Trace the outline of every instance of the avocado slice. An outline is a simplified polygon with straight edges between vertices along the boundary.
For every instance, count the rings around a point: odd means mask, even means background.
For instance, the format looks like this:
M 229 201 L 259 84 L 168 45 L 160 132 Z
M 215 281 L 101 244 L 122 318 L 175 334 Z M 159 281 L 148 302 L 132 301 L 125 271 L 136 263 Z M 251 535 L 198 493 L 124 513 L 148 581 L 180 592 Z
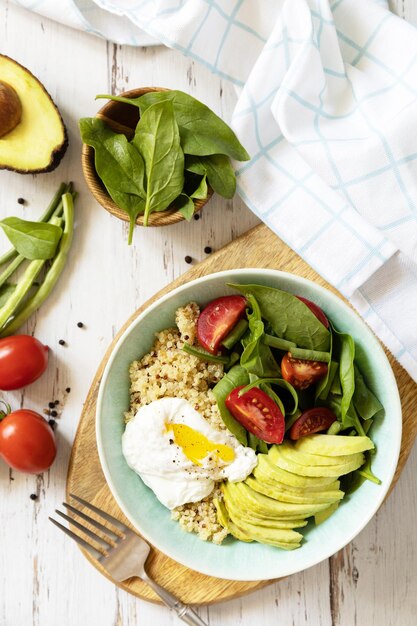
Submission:
M 317 513 L 314 517 L 315 523 L 317 525 L 319 525 L 329 518 L 337 509 L 339 505 L 339 502 L 334 502 L 336 503 L 331 504 L 328 508 L 322 511 Z
M 332 477 L 328 478 L 308 478 L 309 483 L 305 484 L 302 477 L 296 476 L 280 468 L 271 461 L 268 455 L 258 455 L 258 464 L 253 471 L 253 476 L 261 480 L 273 483 L 278 489 L 299 495 L 308 495 L 315 492 L 339 490 L 340 486 L 340 481 L 336 480 Z M 294 479 L 297 481 L 297 485 L 294 485 Z
M 296 503 L 301 504 L 325 503 L 330 504 L 340 500 L 344 497 L 344 492 L 339 490 L 333 491 L 312 492 L 310 495 L 296 494 L 280 490 L 272 483 L 249 477 L 245 481 L 246 484 L 256 491 L 282 502 Z
M 374 445 L 370 438 L 366 436 L 354 436 L 356 437 L 337 435 L 326 435 L 316 434 L 302 437 L 295 443 L 295 449 L 300 451 L 327 456 L 339 456 L 353 454 L 373 449 Z
M 340 465 L 326 466 L 306 466 L 298 463 L 288 456 L 286 452 L 282 450 L 277 445 L 278 451 L 277 458 L 273 460 L 279 467 L 293 474 L 305 477 L 330 477 L 337 478 L 343 475 L 351 472 L 359 468 L 364 462 L 364 456 L 362 452 L 351 456 L 351 460 Z
M 226 510 L 239 516 L 243 520 L 256 525 L 279 529 L 289 529 L 300 528 L 306 526 L 308 522 L 302 518 L 286 519 L 261 515 L 247 509 L 243 509 L 230 494 L 224 494 L 224 501 Z
M 37 78 L 27 69 L 9 57 L 0 54 L 0 169 L 6 169 L 22 173 L 38 173 L 52 171 L 57 167 L 65 152 L 68 144 L 67 132 L 59 112 L 47 91 Z
M 213 502 L 217 512 L 217 518 L 221 526 L 227 530 L 230 534 L 241 541 L 249 543 L 254 540 L 242 530 L 235 526 L 235 524 L 231 521 L 229 517 L 228 512 L 223 502 L 216 497 Z
M 299 517 L 308 517 L 328 507 L 328 503 L 300 504 L 281 502 L 257 492 L 244 483 L 228 483 L 225 487 L 225 498 L 229 491 L 235 499 L 241 503 L 241 506 L 255 512 L 268 516 L 285 518 L 287 519 Z
M 309 466 L 334 466 L 350 462 L 353 458 L 355 456 L 351 454 L 336 456 L 327 456 L 305 452 L 294 447 L 294 444 L 288 441 L 284 441 L 280 447 L 280 451 L 288 458 L 302 465 Z
M 274 477 L 281 476 L 280 481 L 294 487 L 301 487 L 307 489 L 319 487 L 319 491 L 323 489 L 323 487 L 334 482 L 337 477 L 333 476 L 312 476 L 298 475 L 281 466 L 280 461 L 282 457 L 279 450 L 280 446 L 272 446 L 269 451 L 267 458 L 268 462 L 272 463 L 276 471 L 274 471 Z M 261 464 L 259 460 L 257 464 Z

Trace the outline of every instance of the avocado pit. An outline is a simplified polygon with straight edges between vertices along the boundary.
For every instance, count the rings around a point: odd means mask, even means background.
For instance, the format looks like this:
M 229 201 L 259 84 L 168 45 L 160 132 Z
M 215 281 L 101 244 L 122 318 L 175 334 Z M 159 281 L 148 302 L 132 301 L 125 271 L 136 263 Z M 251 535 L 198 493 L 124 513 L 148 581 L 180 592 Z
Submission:
M 22 105 L 18 95 L 12 86 L 5 82 L 0 81 L 0 138 L 4 136 L 10 132 L 20 123 L 22 115 Z

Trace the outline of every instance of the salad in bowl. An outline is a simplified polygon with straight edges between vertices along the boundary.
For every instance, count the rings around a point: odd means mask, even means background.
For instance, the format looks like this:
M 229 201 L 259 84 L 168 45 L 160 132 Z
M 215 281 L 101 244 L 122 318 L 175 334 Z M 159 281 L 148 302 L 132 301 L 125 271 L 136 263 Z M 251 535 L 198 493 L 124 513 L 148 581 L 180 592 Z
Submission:
M 103 376 L 98 407 L 98 444 L 103 467 L 115 497 L 140 532 L 169 555 L 195 569 L 218 576 L 247 579 L 275 577 L 310 566 L 343 546 L 363 527 L 381 503 L 392 478 L 399 452 L 401 420 L 395 381 L 382 349 L 365 325 L 337 297 L 305 280 L 278 272 L 263 270 L 235 270 L 206 277 L 184 286 L 159 301 L 131 326 L 142 330 L 141 346 L 124 371 L 124 422 L 116 415 L 118 440 L 111 445 L 101 429 L 108 418 L 109 380 L 134 350 L 134 331 L 131 327 L 120 340 Z M 246 556 L 233 576 L 226 559 L 240 555 Z M 129 489 L 120 485 L 120 467 L 129 473 Z M 253 566 L 259 554 L 268 555 L 266 567 Z M 386 457 L 390 431 L 391 452 L 388 464 Z M 244 566 L 252 551 L 252 568 Z M 277 562 L 268 562 L 273 552 Z M 158 326 L 155 318 L 163 310 Z M 147 349 L 143 349 L 145 332 Z

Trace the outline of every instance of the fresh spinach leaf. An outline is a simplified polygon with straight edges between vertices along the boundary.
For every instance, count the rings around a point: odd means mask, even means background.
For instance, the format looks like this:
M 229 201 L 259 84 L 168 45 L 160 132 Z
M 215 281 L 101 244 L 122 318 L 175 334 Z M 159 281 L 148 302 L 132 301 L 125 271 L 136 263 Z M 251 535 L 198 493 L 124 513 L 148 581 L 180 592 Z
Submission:
M 330 333 L 326 328 L 304 304 L 293 295 L 287 292 L 274 288 L 251 284 L 243 285 L 231 284 L 230 286 L 241 292 L 247 297 L 251 294 L 255 297 L 259 305 L 262 315 L 271 325 L 276 335 L 293 342 L 299 347 L 328 352 L 330 345 Z
M 48 223 L 27 221 L 16 217 L 9 217 L 0 221 L 0 225 L 3 229 L 6 235 L 19 254 L 25 258 L 31 260 L 45 260 L 53 258 L 62 235 L 62 230 L 59 226 Z
M 252 294 L 248 294 L 247 298 L 252 311 L 248 313 L 249 328 L 242 340 L 242 344 L 244 348 L 243 352 L 241 356 L 240 363 L 249 373 L 262 378 L 281 375 L 280 369 L 273 356 L 271 349 L 263 342 L 264 332 L 264 325 L 262 321 L 260 308 L 255 298 Z
M 215 398 L 223 421 L 226 427 L 238 440 L 242 445 L 247 446 L 247 431 L 231 414 L 228 410 L 225 404 L 225 400 L 232 390 L 239 386 L 243 386 L 249 383 L 249 376 L 246 370 L 238 364 L 230 369 L 216 385 L 213 389 L 213 393 Z
M 328 371 L 326 376 L 318 383 L 316 390 L 316 403 L 318 405 L 320 400 L 326 400 L 332 388 L 335 379 L 337 375 L 339 364 L 335 361 L 331 361 L 329 365 Z M 341 393 L 341 387 L 340 390 Z
M 233 167 L 228 156 L 221 154 L 215 154 L 208 156 L 200 156 L 186 155 L 185 162 L 185 166 L 188 171 L 207 176 L 208 181 L 214 191 L 226 199 L 230 199 L 234 196 L 236 189 L 236 179 Z
M 172 204 L 184 217 L 187 221 L 191 220 L 194 214 L 195 208 L 193 200 L 185 193 L 181 193 L 174 201 Z
M 181 137 L 181 144 L 185 153 L 196 155 L 225 154 L 239 161 L 246 161 L 250 158 L 247 152 L 240 143 L 232 129 L 208 107 L 188 94 L 177 90 L 149 92 L 138 98 L 129 99 L 118 96 L 100 95 L 96 98 L 106 98 L 131 104 L 140 108 L 141 116 L 145 113 L 148 108 L 156 103 L 168 101 L 172 102 Z
M 354 364 L 354 374 L 355 388 L 353 398 L 353 403 L 358 413 L 363 420 L 367 420 L 372 418 L 383 409 L 383 406 L 372 392 L 367 386 L 363 377 L 358 367 Z
M 143 214 L 145 209 L 145 202 L 146 194 L 144 186 L 145 180 L 145 166 L 142 156 L 135 146 L 130 143 L 123 134 L 116 134 L 101 120 L 97 118 L 82 118 L 79 123 L 82 141 L 95 149 L 95 168 L 113 201 L 122 209 L 126 211 L 130 217 L 129 244 L 132 240 L 134 224 L 138 215 Z
M 146 193 L 144 213 L 144 226 L 148 224 L 149 215 L 153 212 L 165 210 L 178 196 L 182 191 L 184 183 L 184 156 L 180 144 L 180 138 L 177 124 L 174 115 L 172 103 L 168 101 L 161 101 L 146 109 L 139 120 L 132 143 L 140 153 L 145 163 L 146 179 Z
M 255 452 L 257 451 L 263 454 L 267 454 L 268 452 L 268 447 L 266 442 L 260 439 L 255 435 L 249 432 L 247 433 L 248 439 L 248 446 L 252 448 Z
M 356 424 L 356 417 L 352 410 L 350 419 L 347 419 L 348 410 L 350 407 L 355 388 L 354 366 L 355 350 L 355 346 L 353 338 L 348 334 L 337 331 L 332 325 L 333 341 L 333 353 L 339 362 L 339 377 L 341 386 L 342 394 L 340 409 L 341 413 L 340 417 L 343 428 Z M 351 424 L 348 422 L 355 422 Z
M 204 175 L 201 180 L 198 186 L 195 190 L 196 191 L 192 192 L 190 197 L 194 199 L 206 199 L 208 192 L 207 179 L 206 175 Z

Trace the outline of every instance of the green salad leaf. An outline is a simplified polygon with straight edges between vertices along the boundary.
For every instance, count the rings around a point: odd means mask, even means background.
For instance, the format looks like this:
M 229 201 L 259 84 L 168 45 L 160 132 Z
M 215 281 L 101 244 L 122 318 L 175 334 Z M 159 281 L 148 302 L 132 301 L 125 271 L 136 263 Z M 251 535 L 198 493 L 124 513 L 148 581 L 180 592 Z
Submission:
M 260 308 L 255 297 L 251 294 L 248 294 L 247 299 L 252 311 L 248 313 L 249 329 L 242 339 L 242 344 L 244 348 L 243 352 L 241 356 L 240 363 L 249 373 L 262 378 L 281 375 L 280 369 L 273 356 L 270 347 L 265 344 L 263 340 L 264 336 L 264 325 L 262 320 Z
M 146 191 L 144 213 L 144 226 L 148 224 L 149 215 L 153 212 L 165 210 L 178 196 L 182 191 L 184 183 L 184 155 L 181 147 L 178 126 L 175 119 L 172 103 L 168 101 L 163 100 L 146 109 L 142 114 L 136 129 L 132 144 L 142 156 L 145 165 L 146 179 Z
M 185 153 L 196 155 L 224 154 L 239 161 L 246 161 L 250 158 L 247 152 L 241 144 L 232 129 L 208 107 L 185 92 L 174 90 L 148 92 L 138 98 L 131 99 L 118 96 L 100 95 L 96 98 L 105 98 L 134 105 L 140 108 L 141 116 L 145 113 L 148 108 L 157 103 L 168 101 L 172 102 L 181 137 L 181 143 Z
M 358 367 L 354 364 L 354 377 L 355 387 L 353 397 L 353 403 L 358 413 L 363 420 L 368 420 L 374 417 L 378 413 L 383 410 L 383 406 L 366 384 L 364 379 Z
M 96 118 L 82 118 L 79 123 L 81 136 L 84 143 L 94 148 L 95 152 L 95 167 L 98 174 L 112 199 L 119 207 L 127 212 L 130 218 L 129 243 L 131 243 L 134 225 L 137 217 L 145 212 L 145 166 L 142 156 L 133 144 L 128 141 L 124 134 L 115 134 L 102 120 Z
M 233 167 L 228 156 L 221 154 L 213 154 L 215 155 L 204 156 L 186 155 L 185 160 L 185 169 L 191 172 L 202 175 L 206 175 L 209 182 L 214 191 L 228 200 L 234 196 L 236 189 L 236 179 Z
M 253 295 L 256 299 L 259 305 L 262 317 L 268 321 L 276 335 L 294 343 L 299 347 L 320 351 L 328 352 L 330 347 L 330 333 L 303 302 L 299 301 L 293 294 L 274 288 L 251 284 L 245 285 L 229 284 L 246 296 Z
M 60 226 L 50 223 L 26 221 L 16 217 L 8 217 L 0 221 L 0 225 L 11 243 L 20 255 L 29 260 L 45 260 L 53 258 L 55 254 L 63 232 Z

